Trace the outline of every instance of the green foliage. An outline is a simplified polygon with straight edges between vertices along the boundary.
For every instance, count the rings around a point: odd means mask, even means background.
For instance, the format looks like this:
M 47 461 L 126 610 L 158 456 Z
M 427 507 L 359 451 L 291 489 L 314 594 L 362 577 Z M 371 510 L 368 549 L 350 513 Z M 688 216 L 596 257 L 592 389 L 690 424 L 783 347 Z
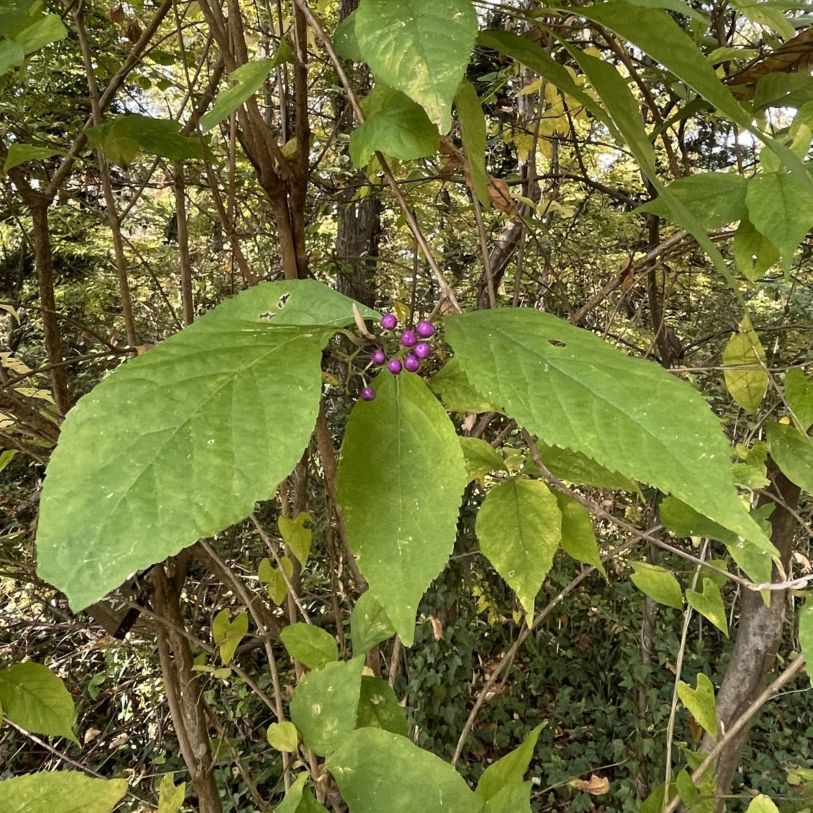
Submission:
M 391 637 L 395 634 L 395 630 L 381 605 L 377 601 L 371 592 L 367 591 L 358 598 L 351 615 L 351 635 L 354 654 L 358 655 L 366 653 L 374 646 Z
M 141 152 L 176 160 L 194 159 L 202 156 L 201 145 L 198 140 L 180 134 L 180 125 L 176 122 L 166 119 L 160 119 L 134 114 L 129 114 L 116 117 L 104 124 L 88 129 L 87 134 L 88 138 L 93 145 L 102 150 L 110 161 L 126 165 L 132 162 Z
M 802 430 L 806 432 L 813 423 L 813 383 L 806 377 L 800 368 L 792 368 L 786 373 L 784 381 L 785 394 L 789 405 Z
M 394 692 L 387 682 L 381 679 L 364 675 L 362 678 L 361 689 L 357 714 L 357 728 L 376 727 L 406 737 L 408 733 L 408 727 L 405 713 Z
M 72 697 L 61 679 L 43 665 L 29 661 L 0 669 L 0 722 L 3 714 L 9 719 L 32 733 L 65 738 L 78 743 L 73 728 L 76 714 Z
M 746 813 L 779 813 L 779 809 L 769 797 L 761 794 L 753 799 L 748 806 Z
M 813 680 L 813 601 L 808 597 L 799 612 L 799 640 L 803 656 L 806 661 L 806 670 L 812 682 Z
M 309 774 L 306 772 L 300 774 L 286 795 L 282 803 L 275 808 L 275 813 L 315 813 L 321 810 L 326 810 L 322 806 L 317 804 L 308 785 Z
M 6 159 L 2 168 L 6 172 L 15 167 L 31 161 L 47 159 L 60 153 L 59 150 L 47 147 L 43 147 L 27 144 L 13 144 L 9 145 Z
M 765 396 L 769 383 L 769 379 L 765 364 L 766 355 L 758 336 L 747 317 L 741 324 L 738 332 L 732 335 L 723 352 L 723 363 L 728 369 L 724 369 L 724 374 L 726 386 L 734 401 L 750 413 L 756 411 Z
M 531 731 L 519 747 L 491 765 L 484 771 L 477 785 L 476 792 L 479 797 L 486 801 L 493 799 L 499 792 L 509 787 L 523 784 L 523 780 L 532 759 L 539 735 L 547 723 L 541 723 Z
M 556 497 L 561 515 L 561 547 L 570 556 L 577 561 L 585 563 L 594 567 L 606 577 L 606 571 L 600 555 L 591 517 L 587 509 L 566 495 L 557 492 Z
M 512 478 L 490 490 L 477 516 L 476 531 L 481 551 L 516 594 L 531 623 L 534 612 L 534 600 L 551 566 L 562 537 L 562 518 L 556 498 L 542 481 Z
M 293 753 L 297 750 L 298 734 L 295 724 L 285 721 L 280 723 L 272 723 L 268 728 L 266 732 L 266 738 L 270 746 L 280 752 Z
M 713 738 L 717 738 L 718 726 L 714 689 L 710 679 L 700 672 L 697 676 L 695 689 L 683 681 L 679 682 L 677 688 L 678 697 L 690 712 L 700 726 Z
M 104 780 L 89 777 L 79 772 L 69 771 L 56 771 L 31 774 L 0 781 L 0 813 L 74 813 L 77 809 L 77 801 L 81 800 L 81 813 L 110 813 L 127 792 L 127 779 Z
M 388 0 L 361 0 L 355 19 L 355 35 L 359 50 L 378 80 L 408 96 L 424 108 L 430 120 L 445 134 L 450 128 L 452 103 L 464 74 L 477 32 L 477 17 L 470 0 L 411 0 L 401 3 L 393 3 Z
M 505 470 L 505 464 L 503 459 L 497 451 L 488 443 L 480 438 L 468 437 L 460 437 L 460 442 L 469 479 L 482 481 L 487 474 L 493 471 Z
M 710 578 L 702 578 L 702 593 L 690 588 L 686 590 L 686 599 L 689 605 L 713 624 L 728 637 L 728 625 L 726 615 L 726 610 L 719 586 Z
M 682 592 L 679 583 L 673 574 L 664 568 L 647 562 L 635 561 L 630 563 L 633 570 L 630 578 L 637 588 L 658 603 L 678 609 L 682 609 L 683 603 Z
M 311 517 L 308 512 L 300 512 L 296 518 L 290 519 L 281 515 L 278 520 L 278 527 L 285 543 L 297 559 L 302 567 L 306 566 L 310 553 L 312 540 Z
M 229 609 L 224 609 L 216 614 L 212 622 L 212 636 L 215 643 L 219 648 L 220 658 L 224 664 L 228 664 L 233 660 L 237 647 L 248 632 L 248 612 L 239 612 L 232 621 Z
M 285 627 L 280 634 L 280 639 L 291 657 L 310 669 L 318 669 L 330 662 L 339 660 L 338 647 L 333 636 L 324 630 L 309 624 L 298 622 Z
M 159 784 L 159 800 L 157 813 L 179 813 L 183 805 L 186 793 L 186 783 L 182 782 L 176 786 L 174 782 L 174 776 L 171 772 L 163 776 Z
M 426 385 L 417 376 L 383 377 L 374 402 L 357 401 L 348 422 L 337 480 L 337 495 L 346 524 L 350 546 L 373 594 L 406 645 L 412 644 L 417 603 L 432 580 L 439 574 L 451 553 L 462 492 L 467 480 L 461 449 L 452 423 Z M 427 475 L 433 478 L 432 488 L 427 488 Z M 373 499 L 376 493 L 387 495 L 381 500 Z
M 774 422 L 766 424 L 766 434 L 771 456 L 783 473 L 793 482 L 809 494 L 813 494 L 813 439 L 799 432 L 795 427 Z
M 459 117 L 461 134 L 469 167 L 471 185 L 481 204 L 486 207 L 490 206 L 489 187 L 489 177 L 486 169 L 485 158 L 487 135 L 486 121 L 481 104 L 474 87 L 469 81 L 464 79 L 455 98 L 455 103 Z

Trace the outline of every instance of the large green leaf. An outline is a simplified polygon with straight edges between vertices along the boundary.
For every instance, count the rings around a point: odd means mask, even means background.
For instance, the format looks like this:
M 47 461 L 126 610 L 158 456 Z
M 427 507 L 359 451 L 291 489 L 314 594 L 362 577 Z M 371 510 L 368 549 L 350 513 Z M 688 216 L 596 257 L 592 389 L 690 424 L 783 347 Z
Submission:
M 524 776 L 527 771 L 536 746 L 539 734 L 546 725 L 544 721 L 527 734 L 522 744 L 508 754 L 487 767 L 481 776 L 476 789 L 477 796 L 485 800 L 490 800 L 506 787 L 522 783 Z
M 174 160 L 195 159 L 202 155 L 200 140 L 180 135 L 180 123 L 167 119 L 153 118 L 136 114 L 128 114 L 115 117 L 107 123 L 87 129 L 88 140 L 96 147 L 102 150 L 110 161 L 127 165 L 141 152 Z
M 455 102 L 458 114 L 462 139 L 469 167 L 471 185 L 480 203 L 485 207 L 490 206 L 489 187 L 489 177 L 486 170 L 485 155 L 487 136 L 486 122 L 481 103 L 474 87 L 468 80 L 464 79 L 459 88 Z
M 796 176 L 784 171 L 759 173 L 749 180 L 746 199 L 749 217 L 755 228 L 775 245 L 781 255 L 783 270 L 789 271 L 797 247 L 813 224 L 813 194 L 798 182 Z
M 668 185 L 667 189 L 682 203 L 693 212 L 706 229 L 712 230 L 748 216 L 745 201 L 747 184 L 745 178 L 735 173 L 709 172 L 681 178 Z M 659 198 L 642 206 L 637 210 L 654 213 L 662 217 L 670 217 L 669 205 Z
M 65 771 L 34 773 L 0 781 L 0 813 L 110 813 L 127 791 L 127 781 L 123 779 L 106 780 L 89 777 L 79 772 Z
M 562 530 L 562 518 L 556 497 L 542 481 L 513 478 L 490 489 L 477 515 L 476 530 L 481 550 L 497 571 L 517 595 L 530 620 L 533 616 L 535 599 L 550 568 L 561 540 Z
M 379 151 L 385 155 L 405 161 L 431 155 L 436 151 L 440 138 L 436 126 L 431 122 L 422 108 L 403 93 L 379 84 L 366 99 L 364 105 L 366 121 L 353 131 L 350 138 L 350 155 L 355 167 L 364 167 L 375 152 Z
M 404 93 L 424 108 L 430 118 L 444 133 L 449 130 L 451 122 L 451 105 L 463 77 L 477 33 L 477 18 L 471 0 L 361 0 L 355 19 L 355 34 L 359 49 L 378 80 Z
M 419 748 L 406 738 L 377 728 L 362 728 L 353 732 L 327 760 L 326 767 L 336 780 L 344 800 L 354 813 L 414 813 L 418 811 L 452 813 L 480 813 L 484 804 L 467 786 L 462 777 L 449 765 L 436 756 Z
M 345 519 L 349 543 L 372 593 L 407 646 L 412 644 L 417 604 L 430 582 L 439 574 L 448 559 L 454 543 L 459 505 L 467 479 L 462 452 L 451 420 L 419 376 L 406 373 L 395 377 L 384 371 L 379 377 L 376 400 L 357 402 L 348 422 L 337 480 L 338 500 Z
M 290 716 L 299 731 L 306 746 L 321 756 L 327 755 L 340 745 L 356 726 L 364 657 L 360 656 L 350 661 L 335 661 L 308 673 L 296 690 L 290 704 Z
M 142 356 L 120 367 L 74 407 L 63 425 L 61 438 L 47 470 L 38 529 L 38 569 L 41 576 L 67 593 L 73 609 L 83 609 L 123 582 L 130 574 L 174 554 L 203 537 L 211 536 L 250 514 L 256 501 L 270 498 L 279 482 L 293 470 L 308 442 L 317 414 L 321 388 L 321 352 L 335 326 L 352 322 L 352 301 L 313 281 L 266 283 L 248 290 Z
M 446 320 L 446 334 L 470 383 L 487 399 L 503 406 L 506 413 L 546 443 L 579 451 L 607 468 L 655 486 L 680 498 L 708 517 L 751 541 L 766 556 L 775 554 L 775 549 L 741 502 L 735 490 L 728 443 L 715 416 L 698 392 L 654 363 L 628 357 L 589 332 L 576 328 L 549 314 L 522 308 L 478 312 L 451 317 Z
M 78 743 L 72 729 L 76 715 L 73 701 L 62 680 L 43 665 L 29 661 L 0 670 L 0 709 L 12 721 L 33 733 L 67 738 Z
M 766 426 L 766 435 L 768 442 L 771 456 L 784 474 L 793 482 L 809 494 L 813 494 L 813 438 L 803 434 L 794 427 L 773 422 L 769 422 Z

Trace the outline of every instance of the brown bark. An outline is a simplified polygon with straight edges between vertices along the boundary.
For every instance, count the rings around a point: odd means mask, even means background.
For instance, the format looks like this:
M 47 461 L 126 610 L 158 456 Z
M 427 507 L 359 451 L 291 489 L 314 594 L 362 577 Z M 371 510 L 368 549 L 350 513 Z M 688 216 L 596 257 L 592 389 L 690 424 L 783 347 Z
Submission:
M 765 688 L 776 661 L 776 655 L 782 638 L 786 603 L 786 591 L 778 591 L 770 593 L 770 604 L 766 605 L 761 594 L 749 590 L 744 592 L 740 610 L 740 619 L 730 661 L 717 696 L 717 712 L 723 733 L 736 722 Z M 777 503 L 771 518 L 771 540 L 779 551 L 783 568 L 787 571 L 798 526 L 793 513 L 798 502 L 800 490 L 771 464 L 770 478 L 775 491 L 787 507 Z M 741 758 L 741 754 L 750 732 L 750 721 L 721 753 L 717 763 L 716 773 L 718 813 L 725 808 L 724 796 L 728 794 Z M 764 495 L 759 504 L 770 503 L 770 497 Z M 711 747 L 712 742 L 708 737 L 704 743 L 705 750 Z M 774 579 L 781 578 L 775 571 Z

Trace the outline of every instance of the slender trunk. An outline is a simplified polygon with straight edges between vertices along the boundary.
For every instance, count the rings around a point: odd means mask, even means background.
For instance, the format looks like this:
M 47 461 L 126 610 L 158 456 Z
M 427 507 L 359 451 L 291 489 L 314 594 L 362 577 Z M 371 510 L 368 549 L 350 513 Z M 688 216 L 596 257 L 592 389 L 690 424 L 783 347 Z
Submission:
M 176 210 L 177 238 L 179 251 L 179 260 L 182 304 L 184 325 L 190 325 L 194 320 L 194 307 L 192 273 L 189 247 L 188 228 L 185 194 L 184 167 L 182 161 L 176 161 L 174 168 L 174 187 Z

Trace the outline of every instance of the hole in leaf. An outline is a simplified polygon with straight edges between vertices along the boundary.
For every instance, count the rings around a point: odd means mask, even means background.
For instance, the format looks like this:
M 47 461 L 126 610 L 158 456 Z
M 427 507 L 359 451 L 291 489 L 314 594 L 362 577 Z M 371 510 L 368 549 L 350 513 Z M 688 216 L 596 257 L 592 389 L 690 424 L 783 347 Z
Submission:
M 548 339 L 549 344 L 553 345 L 551 346 L 559 347 L 563 348 L 567 346 L 566 343 L 560 340 L 556 339 Z
M 259 314 L 260 319 L 268 320 L 272 320 L 276 315 L 276 313 L 269 311 L 264 311 Z
M 282 309 L 286 305 L 288 300 L 290 296 L 290 293 L 283 293 L 279 298 L 276 306 L 278 310 Z

